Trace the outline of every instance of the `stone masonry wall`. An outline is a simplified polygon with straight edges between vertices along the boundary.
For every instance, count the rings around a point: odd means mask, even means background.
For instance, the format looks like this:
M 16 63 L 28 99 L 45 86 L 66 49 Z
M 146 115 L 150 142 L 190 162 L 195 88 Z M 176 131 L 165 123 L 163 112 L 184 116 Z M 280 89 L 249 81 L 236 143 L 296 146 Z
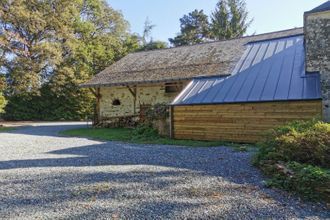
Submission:
M 315 13 L 305 15 L 305 35 L 306 57 L 306 70 L 309 72 L 320 72 L 321 76 L 321 85 L 323 104 L 323 116 L 324 120 L 330 122 L 330 36 L 330 11 L 323 12 Z
M 105 87 L 101 89 L 101 93 L 102 97 L 100 103 L 100 110 L 101 118 L 108 118 L 120 116 L 130 116 L 134 115 L 134 99 L 132 95 L 127 87 Z M 152 105 L 160 103 L 170 103 L 179 93 L 165 93 L 165 85 L 150 85 L 148 86 L 137 86 L 136 107 L 136 114 L 140 113 L 140 105 Z M 121 104 L 117 106 L 111 104 L 116 99 L 120 99 Z

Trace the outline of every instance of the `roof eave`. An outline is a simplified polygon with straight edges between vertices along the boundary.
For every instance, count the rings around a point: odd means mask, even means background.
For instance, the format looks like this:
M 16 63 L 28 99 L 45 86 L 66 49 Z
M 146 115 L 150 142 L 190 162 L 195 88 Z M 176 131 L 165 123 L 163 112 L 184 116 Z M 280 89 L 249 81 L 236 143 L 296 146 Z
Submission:
M 323 99 L 321 98 L 306 98 L 304 99 L 285 99 L 267 100 L 260 100 L 242 101 L 222 102 L 207 103 L 187 103 L 189 104 L 179 103 L 181 104 L 171 103 L 168 105 L 172 106 L 185 106 L 202 105 L 215 105 L 232 104 L 240 104 L 257 103 L 261 103 L 278 102 L 285 102 L 302 101 L 320 101 Z
M 194 79 L 208 78 L 213 77 L 226 77 L 232 75 L 230 74 L 220 74 L 222 75 L 216 74 L 218 75 L 202 75 L 193 77 L 183 78 L 178 78 L 159 80 L 140 81 L 135 81 L 119 83 L 112 83 L 94 84 L 87 84 L 89 83 L 81 84 L 78 86 L 81 88 L 91 88 L 108 87 L 112 87 L 125 86 L 134 85 L 149 84 L 162 83 L 178 81 L 186 81 Z

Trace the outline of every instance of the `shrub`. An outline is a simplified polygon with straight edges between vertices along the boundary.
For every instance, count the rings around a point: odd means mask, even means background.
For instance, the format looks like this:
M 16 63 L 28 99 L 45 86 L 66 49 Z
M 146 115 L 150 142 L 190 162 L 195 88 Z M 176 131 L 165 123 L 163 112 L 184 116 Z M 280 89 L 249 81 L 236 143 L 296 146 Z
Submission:
M 280 188 L 298 193 L 305 198 L 308 198 L 314 200 L 323 199 L 329 202 L 330 194 L 329 188 L 330 182 L 330 174 L 329 170 L 325 169 L 315 166 L 297 163 L 298 162 L 289 162 L 284 165 L 278 165 L 272 166 L 273 170 L 272 177 L 268 182 L 267 180 L 267 185 L 275 187 Z
M 87 116 L 92 115 L 93 110 L 92 105 L 93 97 L 85 90 L 80 90 L 78 88 L 70 93 L 62 94 L 60 95 L 50 89 L 48 85 L 44 85 L 40 90 L 40 94 L 30 93 L 24 93 L 8 97 L 8 102 L 5 109 L 4 119 L 9 120 L 78 120 L 85 119 Z
M 330 124 L 313 120 L 312 121 L 302 122 L 294 122 L 284 126 L 271 130 L 265 137 L 263 141 L 259 143 L 260 149 L 258 156 L 257 154 L 256 162 L 262 160 L 285 161 L 283 162 L 294 161 L 329 168 L 330 168 Z
M 267 133 L 263 141 L 259 143 L 260 149 L 255 158 L 254 162 L 265 174 L 270 176 L 271 180 L 268 182 L 270 186 L 274 186 L 299 193 L 304 197 L 313 199 L 318 197 L 325 198 L 329 198 L 329 192 L 326 184 L 330 184 L 330 176 L 329 172 L 330 164 L 330 124 L 314 120 L 309 121 L 296 121 L 272 130 Z
M 148 140 L 154 140 L 160 138 L 158 134 L 158 131 L 151 126 L 153 125 L 146 123 L 145 123 L 138 125 L 133 131 L 132 135 L 132 139 L 135 140 L 139 140 L 143 141 Z

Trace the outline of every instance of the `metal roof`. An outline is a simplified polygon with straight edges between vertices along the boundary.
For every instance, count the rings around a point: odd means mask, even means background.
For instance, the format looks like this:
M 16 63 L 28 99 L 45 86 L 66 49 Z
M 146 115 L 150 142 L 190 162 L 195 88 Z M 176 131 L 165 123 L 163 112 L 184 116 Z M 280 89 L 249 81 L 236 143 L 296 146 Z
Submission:
M 176 98 L 171 105 L 207 104 L 218 103 L 255 102 L 294 100 L 320 99 L 321 98 L 319 73 L 305 73 L 305 54 L 302 35 L 296 36 L 250 43 L 230 76 L 226 77 L 217 76 L 215 77 L 194 78 Z
M 197 44 L 164 49 L 147 51 L 131 53 L 124 57 L 93 77 L 91 80 L 81 85 L 81 87 L 92 87 L 115 86 L 143 84 L 149 84 L 157 82 L 165 82 L 182 80 L 183 79 L 190 80 L 198 76 L 213 76 L 226 75 L 230 74 L 246 49 L 246 45 L 250 42 L 291 36 L 304 33 L 301 27 L 292 29 L 238 38 L 220 41 L 208 42 Z

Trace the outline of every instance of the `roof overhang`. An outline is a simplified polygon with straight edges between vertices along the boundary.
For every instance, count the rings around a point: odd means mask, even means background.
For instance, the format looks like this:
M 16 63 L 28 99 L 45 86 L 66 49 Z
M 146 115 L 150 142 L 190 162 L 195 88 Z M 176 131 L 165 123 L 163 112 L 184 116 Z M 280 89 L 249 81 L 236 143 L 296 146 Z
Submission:
M 189 81 L 195 79 L 199 79 L 217 77 L 225 77 L 230 76 L 230 74 L 226 74 L 224 75 L 220 75 L 206 76 L 202 75 L 194 77 L 184 78 L 177 78 L 158 80 L 138 81 L 125 82 L 119 83 L 114 83 L 94 84 L 80 84 L 79 87 L 82 88 L 92 88 L 109 87 L 113 87 L 132 86 L 136 85 L 155 84 L 163 83 L 178 82 Z

